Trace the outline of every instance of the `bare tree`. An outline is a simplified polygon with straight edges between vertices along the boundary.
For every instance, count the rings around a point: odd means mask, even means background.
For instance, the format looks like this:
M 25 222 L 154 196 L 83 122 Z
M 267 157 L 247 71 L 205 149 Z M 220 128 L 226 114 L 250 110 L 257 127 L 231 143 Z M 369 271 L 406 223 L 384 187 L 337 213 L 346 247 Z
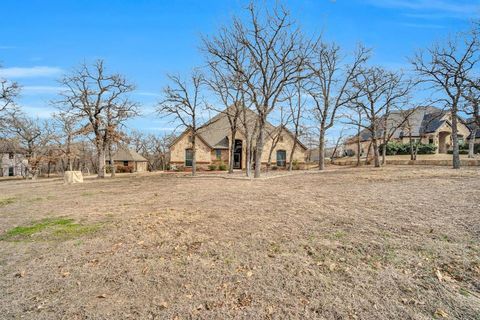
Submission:
M 324 170 L 325 154 L 325 141 L 326 131 L 335 125 L 337 111 L 341 108 L 351 103 L 356 97 L 349 92 L 352 82 L 357 76 L 361 68 L 369 58 L 370 54 L 370 50 L 360 45 L 355 53 L 351 64 L 343 64 L 343 57 L 339 46 L 335 44 L 329 44 L 323 43 L 316 47 L 315 53 L 309 64 L 311 75 L 307 84 L 307 92 L 314 103 L 313 114 L 319 128 L 319 170 Z
M 174 122 L 178 122 L 180 126 L 191 133 L 192 167 L 192 175 L 196 174 L 196 142 L 198 134 L 200 115 L 204 105 L 201 98 L 201 87 L 205 77 L 197 71 L 193 71 L 188 82 L 177 76 L 170 75 L 169 78 L 172 83 L 172 85 L 166 87 L 163 91 L 164 98 L 159 104 L 157 111 L 161 116 L 172 117 Z
M 271 164 L 271 163 L 273 152 L 278 144 L 278 143 L 283 136 L 283 133 L 286 132 L 286 124 L 290 122 L 291 118 L 291 114 L 285 110 L 284 106 L 280 106 L 280 122 L 278 126 L 273 130 L 267 131 L 266 133 L 272 142 L 270 148 L 268 152 L 268 155 L 266 167 L 267 173 L 269 169 Z
M 463 93 L 466 101 L 464 105 L 463 110 L 468 117 L 468 124 L 470 128 L 471 133 L 470 133 L 468 157 L 470 158 L 474 158 L 475 146 L 475 141 L 477 133 L 480 129 L 480 79 L 477 78 L 476 80 L 468 80 L 467 86 Z
M 78 117 L 69 114 L 64 112 L 60 112 L 53 115 L 54 123 L 54 127 L 57 131 L 53 138 L 57 144 L 58 148 L 63 155 L 62 160 L 66 157 L 66 163 L 63 167 L 64 171 L 68 170 L 71 171 L 73 170 L 73 164 L 75 159 L 79 156 L 78 151 L 74 147 L 77 138 L 81 135 L 86 133 L 87 129 L 80 124 Z
M 378 142 L 380 137 L 381 127 L 381 121 L 383 117 L 388 117 L 391 110 L 392 106 L 399 105 L 407 96 L 411 88 L 411 83 L 403 81 L 403 75 L 399 73 L 390 72 L 380 67 L 370 67 L 368 68 L 362 68 L 353 81 L 353 87 L 356 92 L 354 101 L 352 102 L 355 107 L 360 108 L 363 115 L 362 122 L 357 122 L 353 117 L 351 123 L 368 130 L 370 135 L 373 149 L 375 167 L 380 167 L 379 147 Z
M 300 31 L 290 19 L 290 15 L 285 9 L 276 7 L 272 12 L 265 12 L 262 16 L 252 2 L 248 8 L 249 17 L 246 23 L 235 17 L 233 25 L 230 29 L 223 28 L 218 36 L 204 41 L 205 50 L 212 56 L 228 64 L 244 84 L 246 97 L 252 102 L 258 117 L 258 132 L 255 145 L 255 178 L 261 175 L 260 167 L 264 145 L 265 131 L 268 116 L 275 108 L 286 87 L 299 79 L 313 46 L 306 42 Z M 232 43 L 240 43 L 245 53 L 245 59 L 241 61 L 237 60 L 235 55 L 230 48 Z
M 229 173 L 233 173 L 234 165 L 235 140 L 240 124 L 240 118 L 244 107 L 243 94 L 244 88 L 239 76 L 226 64 L 212 57 L 212 60 L 208 62 L 210 77 L 206 79 L 206 82 L 209 87 L 216 95 L 222 103 L 222 109 L 219 109 L 212 105 L 208 107 L 217 112 L 224 114 L 229 122 L 230 132 L 229 142 L 230 146 L 229 165 Z M 235 51 L 236 59 L 238 61 L 242 58 L 239 47 L 232 47 Z
M 91 66 L 83 64 L 77 69 L 73 70 L 70 75 L 67 75 L 59 82 L 68 89 L 60 93 L 61 99 L 55 102 L 61 106 L 62 110 L 67 113 L 78 118 L 80 122 L 84 123 L 92 134 L 97 154 L 97 166 L 98 178 L 105 178 L 105 156 L 110 144 L 112 143 L 114 133 L 118 132 L 119 128 L 123 126 L 126 120 L 138 115 L 138 105 L 129 99 L 128 94 L 133 91 L 135 87 L 119 74 L 106 74 L 103 60 L 99 60 Z
M 415 70 L 424 82 L 431 84 L 431 87 L 439 97 L 438 101 L 443 103 L 446 109 L 450 110 L 452 121 L 453 163 L 453 169 L 460 169 L 460 162 L 458 136 L 458 114 L 463 96 L 462 94 L 470 74 L 471 74 L 480 58 L 478 53 L 480 49 L 477 25 L 475 25 L 471 32 L 456 35 L 454 39 L 449 39 L 444 45 L 436 44 L 427 50 L 418 52 L 411 61 Z
M 7 111 L 7 109 L 13 106 L 14 104 L 14 100 L 18 95 L 20 91 L 20 86 L 15 82 L 8 81 L 7 79 L 1 78 L 0 79 L 0 113 Z M 0 67 L 1 69 L 1 64 Z
M 298 82 L 291 86 L 291 89 L 287 90 L 286 97 L 288 107 L 287 114 L 287 125 L 292 129 L 293 139 L 294 139 L 292 147 L 290 151 L 290 155 L 288 163 L 288 170 L 292 172 L 293 166 L 293 160 L 294 154 L 298 146 L 298 140 L 302 131 L 302 122 L 306 108 L 306 101 L 303 97 L 304 93 L 303 84 L 302 80 Z
M 53 135 L 53 131 L 50 125 L 47 121 L 40 121 L 37 119 L 30 118 L 21 113 L 17 113 L 14 115 L 9 117 L 7 131 L 9 138 L 17 141 L 21 147 L 25 150 L 28 163 L 26 167 L 25 177 L 37 178 L 41 164 L 46 158 L 48 154 L 48 146 L 50 143 Z

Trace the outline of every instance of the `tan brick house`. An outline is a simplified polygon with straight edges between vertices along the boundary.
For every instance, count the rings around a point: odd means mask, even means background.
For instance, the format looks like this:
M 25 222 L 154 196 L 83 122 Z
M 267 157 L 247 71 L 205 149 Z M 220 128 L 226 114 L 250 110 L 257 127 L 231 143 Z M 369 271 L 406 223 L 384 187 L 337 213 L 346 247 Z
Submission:
M 123 169 L 129 169 L 123 171 L 129 172 L 127 171 L 134 172 L 143 172 L 147 171 L 147 159 L 146 159 L 135 151 L 131 149 L 124 147 L 120 147 L 112 156 L 113 163 L 119 172 Z M 107 164 L 109 164 L 110 160 L 107 160 Z
M 436 153 L 446 153 L 452 148 L 452 142 L 451 113 L 437 108 L 429 106 L 417 108 L 410 116 L 407 124 L 399 126 L 408 110 L 401 112 L 394 112 L 390 114 L 387 123 L 387 133 L 394 132 L 390 141 L 401 143 L 409 143 L 411 137 L 414 142 L 420 142 L 426 144 L 434 144 L 437 148 Z M 344 150 L 348 153 L 357 153 L 357 142 L 360 138 L 361 150 L 361 154 L 366 154 L 371 146 L 371 134 L 367 129 L 363 129 L 359 136 L 354 136 L 346 140 Z M 458 125 L 458 137 L 460 145 L 466 143 L 470 135 L 470 130 L 463 120 L 459 118 Z M 380 128 L 378 135 L 380 143 L 383 128 Z
M 205 169 L 211 164 L 217 165 L 222 163 L 228 165 L 230 161 L 230 151 L 231 131 L 227 115 L 224 113 L 219 113 L 199 129 L 196 141 L 196 160 L 197 168 Z M 270 150 L 274 141 L 273 139 L 281 129 L 281 131 L 278 142 L 272 152 L 271 163 L 272 166 L 283 167 L 287 167 L 294 140 L 294 136 L 287 128 L 276 127 L 267 122 L 265 143 L 262 155 L 262 166 L 267 164 Z M 174 167 L 181 169 L 191 167 L 192 163 L 192 145 L 191 141 L 192 133 L 190 129 L 186 129 L 170 146 L 170 164 Z M 246 158 L 245 135 L 240 128 L 235 135 L 235 148 L 233 158 L 234 169 L 246 169 Z M 297 138 L 297 146 L 292 158 L 299 164 L 304 164 L 307 149 Z M 247 115 L 251 118 L 251 122 L 255 122 L 255 114 L 251 111 L 247 109 Z

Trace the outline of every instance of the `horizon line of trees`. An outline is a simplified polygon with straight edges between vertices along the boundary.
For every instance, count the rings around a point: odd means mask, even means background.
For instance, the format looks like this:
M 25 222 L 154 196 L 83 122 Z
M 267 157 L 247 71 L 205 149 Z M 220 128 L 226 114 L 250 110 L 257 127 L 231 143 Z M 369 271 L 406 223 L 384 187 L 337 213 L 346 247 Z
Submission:
M 480 78 L 477 72 L 480 56 L 479 23 L 473 22 L 470 30 L 453 35 L 444 42 L 419 51 L 409 59 L 413 72 L 393 71 L 371 63 L 372 50 L 360 44 L 353 53 L 347 53 L 335 42 L 325 40 L 322 36 L 308 37 L 293 19 L 285 7 L 277 5 L 271 9 L 259 8 L 252 2 L 246 9 L 246 18 L 234 17 L 229 25 L 219 28 L 216 34 L 202 37 L 201 51 L 204 57 L 203 67 L 196 68 L 188 75 L 168 75 L 169 84 L 164 88 L 156 109 L 159 116 L 169 118 L 184 130 L 190 130 L 193 155 L 192 174 L 196 173 L 196 154 L 198 131 L 202 124 L 201 114 L 207 109 L 226 114 L 230 128 L 230 153 L 233 149 L 235 137 L 240 131 L 245 136 L 246 160 L 246 175 L 258 178 L 261 174 L 260 160 L 266 153 L 270 161 L 273 149 L 265 150 L 265 139 L 274 141 L 285 127 L 295 137 L 287 167 L 292 171 L 293 155 L 298 146 L 297 139 L 316 140 L 319 159 L 319 171 L 325 168 L 325 146 L 329 130 L 340 123 L 370 134 L 375 168 L 385 164 L 386 146 L 398 128 L 412 131 L 410 117 L 416 109 L 411 107 L 416 90 L 431 92 L 431 97 L 418 105 L 436 105 L 449 112 L 452 118 L 453 168 L 460 168 L 458 129 L 459 114 L 469 115 L 474 136 L 480 125 L 479 99 L 480 95 Z M 63 171 L 80 167 L 78 144 L 88 145 L 90 165 L 101 179 L 106 175 L 106 160 L 111 159 L 113 150 L 121 144 L 128 144 L 148 158 L 150 170 L 168 167 L 168 146 L 173 136 L 158 137 L 137 132 L 126 133 L 125 121 L 140 115 L 141 105 L 129 97 L 136 87 L 121 74 L 106 72 L 103 59 L 89 65 L 85 63 L 59 79 L 64 89 L 52 103 L 58 110 L 51 121 L 41 121 L 25 115 L 15 103 L 21 88 L 17 83 L 0 79 L 0 138 L 16 139 L 26 152 L 29 159 L 28 170 L 32 176 L 37 176 L 39 164 L 62 161 Z M 281 114 L 279 129 L 273 134 L 267 130 L 268 120 L 275 114 Z M 393 125 L 388 121 L 393 112 L 402 116 Z M 230 155 L 229 172 L 233 172 L 233 155 Z M 215 97 L 215 101 L 206 101 L 206 92 Z M 247 114 L 247 110 L 254 111 L 254 120 Z M 115 167 L 111 166 L 109 171 L 114 175 Z M 340 142 L 339 138 L 335 143 L 336 150 Z

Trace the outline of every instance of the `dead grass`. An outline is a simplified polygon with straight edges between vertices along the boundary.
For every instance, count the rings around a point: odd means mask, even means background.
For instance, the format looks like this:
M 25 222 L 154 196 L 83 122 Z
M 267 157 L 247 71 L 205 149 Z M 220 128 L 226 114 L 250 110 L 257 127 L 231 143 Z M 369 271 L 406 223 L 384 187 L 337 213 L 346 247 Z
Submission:
M 226 319 L 434 319 L 480 319 L 480 169 L 470 168 L 456 171 L 446 168 L 396 166 L 377 170 L 370 168 L 353 169 L 343 168 L 320 174 L 301 174 L 259 181 L 202 178 L 188 179 L 162 175 L 123 177 L 114 180 L 88 181 L 81 185 L 64 186 L 57 182 L 25 183 L 11 182 L 0 184 L 0 191 L 4 197 L 17 199 L 0 208 L 0 234 L 8 237 L 0 241 L 0 313 L 5 318 L 49 319 L 54 318 L 77 319 Z M 95 232 L 74 232 L 66 237 L 54 236 L 55 230 L 70 225 L 103 227 Z M 29 240 L 32 235 L 49 241 L 10 241 L 17 237 Z M 40 231 L 35 228 L 47 223 Z

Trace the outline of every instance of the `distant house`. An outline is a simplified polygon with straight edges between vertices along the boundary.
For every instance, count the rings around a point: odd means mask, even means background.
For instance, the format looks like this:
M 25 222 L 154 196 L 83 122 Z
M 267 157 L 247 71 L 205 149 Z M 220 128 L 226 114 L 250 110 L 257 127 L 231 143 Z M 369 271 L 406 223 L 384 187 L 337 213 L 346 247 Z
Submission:
M 205 168 L 212 164 L 229 163 L 230 159 L 230 150 L 231 132 L 227 114 L 223 112 L 215 116 L 199 129 L 196 142 L 196 163 L 198 168 Z M 274 126 L 267 122 L 266 127 L 265 141 L 262 156 L 262 165 L 267 164 L 270 150 L 273 143 L 273 137 L 278 137 L 278 141 L 273 150 L 271 160 L 271 165 L 279 167 L 286 167 L 289 161 L 294 141 L 294 136 L 286 127 Z M 186 129 L 170 146 L 170 163 L 175 166 L 182 168 L 188 168 L 192 166 L 192 145 L 191 140 L 192 134 L 191 129 Z M 243 131 L 239 129 L 235 137 L 233 160 L 233 165 L 235 169 L 246 169 L 246 139 Z M 292 158 L 299 164 L 305 163 L 306 152 L 307 148 L 297 139 L 297 146 Z M 250 132 L 253 132 L 256 114 L 252 111 L 246 108 L 248 122 L 252 127 Z
M 473 121 L 474 121 L 473 119 L 469 119 L 465 122 L 467 122 L 467 126 L 468 126 L 471 132 L 471 133 L 468 138 L 468 140 L 472 139 L 473 138 L 475 144 L 480 143 L 480 128 L 477 128 L 475 136 L 473 136 L 473 130 L 475 125 Z
M 5 140 L 1 139 L 0 142 L 0 176 L 23 176 L 26 174 L 28 163 L 24 150 L 18 146 L 15 142 L 9 140 Z
M 434 107 L 419 107 L 409 117 L 408 123 L 400 125 L 404 119 L 404 115 L 408 113 L 408 110 L 400 112 L 392 112 L 387 120 L 387 133 L 392 135 L 390 141 L 401 143 L 409 143 L 411 137 L 414 142 L 420 142 L 426 144 L 434 144 L 437 148 L 436 153 L 446 153 L 452 148 L 452 142 L 451 113 Z M 357 141 L 360 140 L 361 150 L 361 154 L 365 154 L 371 146 L 371 132 L 365 129 L 359 135 L 348 138 L 344 148 L 346 153 L 357 153 Z M 471 132 L 462 119 L 459 118 L 458 125 L 458 136 L 459 144 L 465 144 Z M 380 128 L 377 137 L 380 145 L 383 128 Z
M 143 172 L 147 171 L 147 159 L 146 159 L 135 151 L 131 149 L 125 147 L 121 147 L 112 155 L 112 159 L 116 168 L 120 172 Z M 111 160 L 107 160 L 108 165 Z

